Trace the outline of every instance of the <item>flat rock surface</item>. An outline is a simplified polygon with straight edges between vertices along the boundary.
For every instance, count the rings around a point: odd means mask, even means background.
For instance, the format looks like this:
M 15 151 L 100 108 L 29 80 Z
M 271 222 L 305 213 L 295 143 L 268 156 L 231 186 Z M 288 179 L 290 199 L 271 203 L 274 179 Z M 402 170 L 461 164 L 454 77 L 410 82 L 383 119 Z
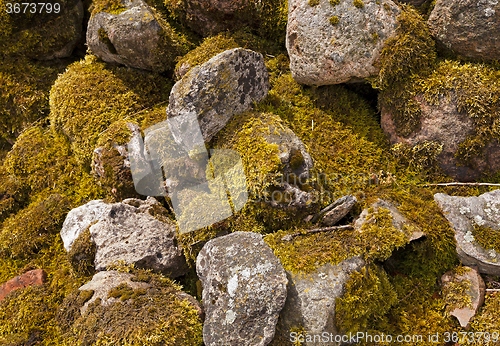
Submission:
M 20 288 L 24 288 L 28 286 L 37 285 L 42 285 L 46 280 L 46 274 L 44 270 L 40 269 L 35 269 L 13 278 L 4 283 L 0 287 L 0 302 L 11 292 L 15 290 Z
M 287 281 L 284 269 L 267 244 L 265 244 L 260 234 L 249 232 L 236 232 L 229 235 L 210 240 L 202 249 L 197 259 L 196 269 L 203 286 L 203 303 L 206 315 L 203 331 L 204 342 L 207 346 L 218 345 L 230 346 L 255 345 L 266 345 L 273 339 L 278 316 L 285 302 L 287 293 L 286 288 Z
M 470 0 L 437 0 L 427 22 L 431 31 L 438 43 L 455 52 L 466 57 L 490 60 L 500 59 L 500 2 L 497 0 L 482 0 L 478 1 Z
M 289 339 L 290 329 L 302 326 L 307 334 L 316 335 L 320 335 L 325 332 L 336 336 L 338 332 L 334 322 L 335 314 L 336 298 L 342 297 L 345 284 L 349 279 L 352 272 L 361 270 L 365 263 L 360 257 L 354 257 L 343 261 L 337 265 L 325 264 L 320 267 L 313 273 L 302 273 L 296 274 L 287 271 L 288 284 L 287 287 L 287 299 L 284 307 L 280 315 L 279 324 L 284 338 Z M 305 345 L 331 345 L 331 343 L 307 343 L 306 341 Z
M 389 0 L 373 1 L 362 1 L 363 7 L 355 7 L 352 0 L 342 0 L 336 5 L 332 5 L 329 0 L 320 0 L 318 5 L 312 6 L 306 0 L 289 0 L 288 5 L 288 19 L 286 45 L 290 59 L 290 68 L 294 79 L 299 83 L 311 85 L 323 85 L 336 84 L 359 80 L 378 74 L 379 70 L 377 66 L 385 41 L 396 35 L 397 19 L 400 13 L 399 7 L 393 2 Z M 334 17 L 338 18 L 338 23 L 333 25 L 330 21 Z
M 500 273 L 500 254 L 493 249 L 486 249 L 476 242 L 472 233 L 475 225 L 489 227 L 500 232 L 500 189 L 492 191 L 476 197 L 468 197 L 452 196 L 442 193 L 438 193 L 434 195 L 434 199 L 455 232 L 455 237 L 457 244 L 457 253 L 462 263 L 467 266 L 477 266 L 479 272 L 498 276 Z

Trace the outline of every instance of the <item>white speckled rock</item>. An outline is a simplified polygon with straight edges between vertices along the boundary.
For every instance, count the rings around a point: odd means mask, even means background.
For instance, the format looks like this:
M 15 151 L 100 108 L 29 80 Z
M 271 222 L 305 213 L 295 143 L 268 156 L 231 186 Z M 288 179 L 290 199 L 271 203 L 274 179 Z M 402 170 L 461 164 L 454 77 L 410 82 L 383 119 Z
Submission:
M 94 223 L 101 219 L 105 214 L 109 212 L 111 205 L 103 202 L 102 200 L 93 200 L 84 205 L 71 210 L 68 214 L 63 224 L 60 234 L 64 244 L 66 251 L 70 251 L 73 243 L 80 234 L 82 232 L 93 223 Z
M 192 69 L 179 81 L 175 84 L 171 92 L 167 109 L 169 120 L 170 129 L 176 141 L 183 142 L 190 151 L 193 145 L 197 145 L 197 135 L 200 131 L 205 142 L 210 141 L 216 133 L 224 127 L 233 115 L 247 111 L 252 106 L 253 102 L 259 102 L 266 97 L 270 87 L 268 72 L 262 55 L 253 51 L 241 48 L 236 48 L 220 53 L 203 64 Z M 187 143 L 191 137 L 194 143 Z
M 360 270 L 365 264 L 363 260 L 359 257 L 354 257 L 343 261 L 337 265 L 325 264 L 320 267 L 314 272 L 306 274 L 295 274 L 287 271 L 288 282 L 287 291 L 287 299 L 284 307 L 280 315 L 279 324 L 279 330 L 281 330 L 285 339 L 290 339 L 290 329 L 294 327 L 302 326 L 308 335 L 320 335 L 325 332 L 336 336 L 338 332 L 334 322 L 335 314 L 336 298 L 342 297 L 344 293 L 344 286 L 349 279 L 352 272 Z M 305 345 L 332 345 L 332 343 L 317 343 L 306 342 Z
M 284 269 L 267 244 L 264 243 L 260 234 L 249 232 L 236 232 L 229 235 L 210 240 L 203 248 L 198 256 L 196 269 L 203 286 L 203 304 L 205 309 L 206 317 L 203 329 L 203 339 L 207 346 L 217 345 L 230 346 L 265 346 L 273 339 L 278 316 L 286 300 L 286 289 L 287 281 Z
M 443 193 L 438 193 L 434 195 L 434 199 L 455 232 L 456 246 L 458 256 L 463 264 L 469 266 L 477 266 L 479 272 L 494 275 L 500 275 L 500 254 L 492 249 L 485 249 L 474 240 L 473 232 L 475 223 L 480 226 L 489 227 L 500 232 L 500 189 L 492 191 L 476 197 L 469 197 L 449 196 Z
M 336 84 L 363 79 L 378 74 L 379 70 L 377 64 L 385 41 L 396 35 L 397 18 L 400 13 L 399 7 L 390 0 L 370 1 L 363 1 L 363 7 L 359 8 L 353 5 L 353 0 L 340 0 L 339 4 L 333 5 L 327 0 L 320 0 L 318 5 L 310 6 L 307 0 L 289 0 L 288 5 L 289 11 L 288 18 L 286 44 L 290 59 L 290 66 L 293 78 L 299 83 L 311 85 L 323 85 Z M 333 26 L 330 22 L 330 17 L 338 17 L 338 23 Z

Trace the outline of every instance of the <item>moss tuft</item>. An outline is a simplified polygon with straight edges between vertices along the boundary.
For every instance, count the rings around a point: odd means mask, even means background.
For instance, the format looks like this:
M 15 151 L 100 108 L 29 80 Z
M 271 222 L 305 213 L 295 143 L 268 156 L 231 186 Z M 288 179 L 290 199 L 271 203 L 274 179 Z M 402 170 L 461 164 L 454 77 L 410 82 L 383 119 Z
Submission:
M 68 253 L 68 259 L 75 273 L 80 276 L 89 276 L 95 273 L 94 261 L 95 257 L 95 244 L 92 242 L 90 232 L 90 225 L 85 231 L 81 233 L 73 243 L 71 249 Z
M 93 16 L 98 13 L 103 12 L 114 14 L 119 14 L 125 11 L 126 10 L 124 5 L 122 4 L 120 0 L 95 0 L 92 2 L 91 11 L 91 15 Z M 99 35 L 101 34 L 99 31 Z M 98 37 L 101 38 L 101 36 Z
M 320 0 L 309 0 L 308 2 L 309 6 L 313 7 L 318 5 L 320 2 Z
M 340 3 L 340 0 L 329 0 L 329 3 L 334 7 Z
M 337 16 L 333 16 L 329 18 L 329 20 L 330 24 L 335 25 L 337 25 L 339 22 L 339 18 Z
M 465 275 L 464 271 L 467 271 L 466 267 L 457 267 L 459 270 L 454 271 L 452 274 L 452 281 L 446 283 L 443 288 L 443 298 L 447 306 L 447 310 L 450 314 L 450 312 L 457 308 L 463 308 L 468 307 L 472 308 L 472 303 L 470 295 L 470 291 L 472 287 L 472 284 L 470 280 L 458 280 L 457 275 Z
M 476 242 L 480 244 L 483 248 L 488 249 L 492 249 L 499 253 L 500 253 L 500 231 L 493 229 L 490 227 L 480 226 L 475 223 L 472 233 Z
M 363 8 L 364 6 L 364 4 L 362 0 L 354 0 L 353 3 L 354 6 L 358 8 Z
M 138 297 L 146 294 L 146 290 L 141 288 L 139 289 L 134 289 L 125 283 L 124 283 L 115 287 L 111 290 L 109 291 L 108 298 L 120 298 L 121 302 L 129 299 L 135 299 Z

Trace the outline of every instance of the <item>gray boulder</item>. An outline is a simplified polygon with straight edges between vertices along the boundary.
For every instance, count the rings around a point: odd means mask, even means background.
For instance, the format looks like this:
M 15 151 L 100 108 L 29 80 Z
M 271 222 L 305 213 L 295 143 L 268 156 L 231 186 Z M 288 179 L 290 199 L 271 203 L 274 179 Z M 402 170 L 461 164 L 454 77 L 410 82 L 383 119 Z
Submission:
M 400 13 L 398 6 L 390 0 L 372 1 L 358 1 L 356 7 L 351 0 L 342 0 L 334 6 L 329 0 L 319 0 L 317 5 L 311 6 L 312 1 L 290 0 L 288 4 L 288 17 L 286 45 L 290 59 L 290 67 L 293 78 L 299 83 L 311 85 L 329 85 L 361 80 L 368 77 L 377 75 L 379 71 L 377 65 L 380 60 L 380 55 L 386 40 L 396 35 L 397 19 Z
M 216 133 L 222 129 L 233 115 L 244 112 L 251 108 L 253 102 L 259 102 L 265 98 L 270 88 L 268 74 L 262 54 L 240 48 L 235 48 L 224 52 L 217 55 L 205 63 L 192 69 L 179 81 L 174 86 L 171 92 L 167 112 L 170 129 L 177 142 L 182 142 L 189 151 L 198 143 L 198 134 L 200 130 L 204 141 L 209 142 Z
M 278 316 L 286 300 L 286 289 L 287 281 L 284 269 L 269 247 L 262 239 L 261 235 L 249 232 L 237 232 L 229 235 L 210 240 L 203 248 L 197 258 L 197 272 L 203 286 L 203 303 L 206 315 L 203 331 L 204 342 L 207 346 L 216 345 L 233 346 L 252 345 L 267 345 L 273 339 Z
M 365 263 L 360 257 L 354 257 L 343 261 L 337 265 L 325 264 L 318 268 L 315 272 L 308 274 L 295 274 L 287 271 L 288 284 L 287 287 L 287 299 L 284 307 L 280 314 L 279 325 L 279 329 L 283 334 L 283 338 L 290 340 L 290 329 L 302 326 L 307 334 L 314 335 L 320 335 L 325 332 L 334 336 L 339 333 L 335 324 L 335 314 L 336 298 L 343 297 L 345 284 L 349 279 L 352 272 L 361 270 Z M 328 342 L 305 342 L 305 345 L 332 345 Z
M 321 218 L 322 220 L 322 224 L 326 226 L 333 226 L 344 217 L 345 217 L 354 206 L 357 201 L 356 197 L 352 195 L 347 195 L 338 199 L 333 203 L 328 206 L 322 210 L 311 219 L 313 223 L 317 221 Z
M 120 301 L 120 298 L 109 297 L 109 292 L 114 288 L 122 284 L 125 284 L 129 286 L 133 289 L 146 289 L 152 286 L 149 283 L 132 281 L 131 278 L 135 275 L 127 273 L 121 272 L 111 270 L 113 271 L 104 271 L 96 273 L 92 278 L 93 279 L 79 288 L 80 291 L 92 291 L 94 292 L 92 296 L 80 309 L 81 315 L 84 315 L 89 305 L 93 303 L 95 300 L 100 299 L 102 306 L 107 306 Z
M 464 273 L 462 274 L 454 273 L 451 271 L 447 272 L 440 278 L 443 285 L 443 290 L 445 294 L 444 298 L 445 302 L 449 303 L 447 309 L 450 314 L 458 319 L 462 328 L 468 328 L 470 322 L 484 302 L 485 290 L 485 284 L 479 273 L 474 268 L 463 267 Z M 469 304 L 458 304 L 456 294 L 465 301 L 468 301 Z M 457 292 L 452 288 L 466 288 L 465 292 Z M 448 294 L 453 297 L 451 302 L 447 302 L 447 296 Z
M 93 200 L 82 206 L 72 209 L 68 214 L 63 224 L 60 234 L 64 244 L 65 250 L 69 252 L 71 249 L 73 242 L 77 239 L 80 234 L 92 224 L 97 222 L 109 212 L 111 205 L 103 202 L 102 200 Z
M 173 70 L 175 63 L 175 58 L 186 53 L 183 47 L 181 38 L 168 25 L 165 20 L 157 19 L 157 15 L 143 0 L 121 0 L 122 11 L 111 13 L 103 12 L 93 13 L 88 24 L 87 35 L 87 45 L 93 54 L 108 62 L 116 63 L 140 69 L 162 72 L 166 70 Z
M 134 199 L 128 199 L 121 203 L 112 204 L 106 214 L 102 216 L 98 222 L 90 227 L 91 237 L 96 246 L 95 265 L 96 271 L 103 271 L 109 266 L 119 261 L 123 261 L 127 264 L 134 264 L 139 267 L 148 268 L 176 277 L 185 274 L 187 269 L 181 246 L 177 246 L 176 231 L 176 225 L 166 217 L 161 218 L 162 222 L 154 217 L 157 209 L 163 209 L 154 198 L 150 197 L 145 201 Z
M 380 199 L 378 199 L 375 203 L 371 204 L 369 208 L 364 209 L 356 220 L 354 224 L 354 228 L 360 231 L 362 227 L 366 222 L 370 222 L 369 213 L 370 208 L 374 209 L 374 211 L 378 211 L 379 207 L 388 210 L 390 215 L 392 218 L 392 226 L 401 232 L 408 234 L 408 241 L 416 240 L 421 238 L 425 235 L 418 226 L 417 226 L 400 213 L 398 209 L 391 202 Z
M 473 164 L 465 166 L 458 163 L 456 156 L 460 144 L 464 142 L 468 137 L 476 133 L 473 121 L 466 113 L 458 111 L 458 102 L 454 92 L 450 92 L 450 97 L 440 96 L 438 104 L 431 104 L 426 102 L 422 94 L 416 95 L 415 99 L 421 107 L 420 128 L 407 136 L 398 135 L 398 130 L 390 112 L 382 106 L 381 113 L 381 125 L 383 130 L 388 136 L 391 144 L 404 143 L 414 146 L 427 142 L 436 142 L 442 144 L 442 150 L 436 158 L 441 169 L 450 176 L 461 181 L 470 181 L 478 178 L 485 171 L 495 171 L 500 169 L 500 147 L 496 139 L 487 144 L 481 154 L 473 158 Z
M 449 196 L 443 193 L 438 193 L 434 195 L 434 199 L 437 204 L 455 232 L 456 246 L 458 256 L 462 263 L 467 266 L 477 266 L 479 272 L 494 275 L 500 275 L 500 253 L 492 249 L 486 249 L 477 242 L 474 237 L 475 227 L 479 226 L 484 227 L 489 227 L 493 230 L 500 230 L 500 189 L 492 191 L 476 197 L 469 197 Z
M 431 31 L 438 43 L 447 48 L 459 54 L 470 58 L 474 58 L 492 60 L 500 59 L 500 2 L 497 0 L 481 0 L 479 1 L 467 0 L 456 1 L 452 0 L 437 0 L 428 20 L 428 24 Z

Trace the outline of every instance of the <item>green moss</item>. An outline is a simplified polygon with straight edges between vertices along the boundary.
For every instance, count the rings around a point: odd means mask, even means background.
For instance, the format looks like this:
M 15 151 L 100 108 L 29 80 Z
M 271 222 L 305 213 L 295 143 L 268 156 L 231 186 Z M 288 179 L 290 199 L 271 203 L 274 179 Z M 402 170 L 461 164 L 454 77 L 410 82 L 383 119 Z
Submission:
M 75 290 L 68 295 L 58 309 L 56 314 L 55 319 L 62 332 L 65 333 L 69 332 L 71 326 L 75 320 L 81 316 L 80 310 L 88 300 L 90 300 L 94 294 L 94 291 L 90 290 Z
M 309 6 L 313 7 L 318 5 L 320 2 L 320 0 L 309 0 L 308 5 L 309 3 Z
M 125 11 L 126 9 L 124 5 L 122 4 L 120 0 L 94 0 L 92 3 L 91 13 L 93 17 L 96 13 L 104 12 L 114 14 L 119 14 Z M 101 38 L 101 34 L 99 31 L 99 38 Z
M 472 284 L 470 280 L 465 280 L 457 276 L 465 275 L 464 271 L 470 270 L 471 269 L 465 270 L 465 267 L 456 267 L 460 270 L 452 272 L 452 281 L 446 283 L 443 288 L 443 298 L 447 306 L 447 311 L 450 312 L 457 308 L 463 308 L 468 307 L 472 308 L 471 293 Z
M 443 145 L 437 142 L 429 141 L 425 141 L 412 147 L 405 142 L 396 144 L 391 147 L 391 152 L 394 157 L 396 162 L 402 167 L 405 167 L 406 174 L 419 174 L 426 170 L 429 173 L 437 172 L 439 170 L 438 165 L 437 156 L 441 153 Z
M 498 340 L 500 340 L 500 321 L 498 317 L 498 311 L 500 311 L 500 295 L 497 291 L 491 294 L 486 294 L 484 304 L 483 306 L 476 315 L 471 322 L 471 332 L 481 333 L 479 332 L 489 333 L 489 338 L 487 339 L 483 337 L 479 343 L 476 338 L 475 342 L 469 342 L 468 345 L 486 345 L 491 346 L 498 345 Z M 496 332 L 496 335 L 492 334 Z
M 494 249 L 498 253 L 500 253 L 500 231 L 493 229 L 490 227 L 480 226 L 475 223 L 472 233 L 476 242 L 480 244 L 483 248 L 488 249 Z
M 94 243 L 92 242 L 90 232 L 90 225 L 85 231 L 81 233 L 73 243 L 71 249 L 68 253 L 68 259 L 75 273 L 80 276 L 89 276 L 95 273 L 94 261 L 95 257 L 95 252 L 96 248 Z
M 52 87 L 50 96 L 51 116 L 51 124 L 54 130 L 60 130 L 68 136 L 72 143 L 72 147 L 76 156 L 82 163 L 89 165 L 93 150 L 98 138 L 99 134 L 115 121 L 126 117 L 166 100 L 171 86 L 170 82 L 165 78 L 155 74 L 151 74 L 119 67 L 108 68 L 106 64 L 99 62 L 92 56 L 88 56 L 83 60 L 71 65 L 64 74 L 60 75 Z
M 345 287 L 345 295 L 341 298 L 337 298 L 335 307 L 336 317 L 336 324 L 343 333 L 355 333 L 368 330 L 368 333 L 373 335 L 374 321 L 382 319 L 392 306 L 397 303 L 397 294 L 389 279 L 385 270 L 372 264 L 367 267 L 362 268 L 360 272 L 355 272 L 351 274 L 350 278 Z
M 340 0 L 329 0 L 330 4 L 334 7 L 340 3 Z
M 420 15 L 408 5 L 402 5 L 400 14 L 398 18 L 398 26 L 396 30 L 396 37 L 388 39 L 385 43 L 381 55 L 379 76 L 372 80 L 372 86 L 382 91 L 380 98 L 381 106 L 391 113 L 392 118 L 396 126 L 396 130 L 399 135 L 408 136 L 419 127 L 421 107 L 414 99 L 416 93 L 408 85 L 411 81 L 412 75 L 418 73 L 424 73 L 432 67 L 436 57 L 435 45 L 428 28 Z
M 362 0 L 354 0 L 353 3 L 354 6 L 358 8 L 363 8 L 364 6 L 364 4 Z
M 65 345 L 85 345 L 89 344 L 104 345 L 188 345 L 202 345 L 202 324 L 196 310 L 188 301 L 177 297 L 180 287 L 165 277 L 157 274 L 149 274 L 152 287 L 145 290 L 134 290 L 126 285 L 121 285 L 110 291 L 110 297 L 120 297 L 120 301 L 103 307 L 99 299 L 89 305 L 87 310 L 83 316 L 79 316 L 68 326 L 64 328 Z M 62 307 L 71 309 L 73 304 L 63 304 Z
M 379 38 L 379 37 L 378 33 L 374 32 L 373 34 L 372 32 L 372 37 L 374 42 L 378 40 Z
M 330 24 L 335 25 L 337 25 L 339 22 L 339 18 L 337 16 L 333 16 L 329 18 L 329 20 Z

